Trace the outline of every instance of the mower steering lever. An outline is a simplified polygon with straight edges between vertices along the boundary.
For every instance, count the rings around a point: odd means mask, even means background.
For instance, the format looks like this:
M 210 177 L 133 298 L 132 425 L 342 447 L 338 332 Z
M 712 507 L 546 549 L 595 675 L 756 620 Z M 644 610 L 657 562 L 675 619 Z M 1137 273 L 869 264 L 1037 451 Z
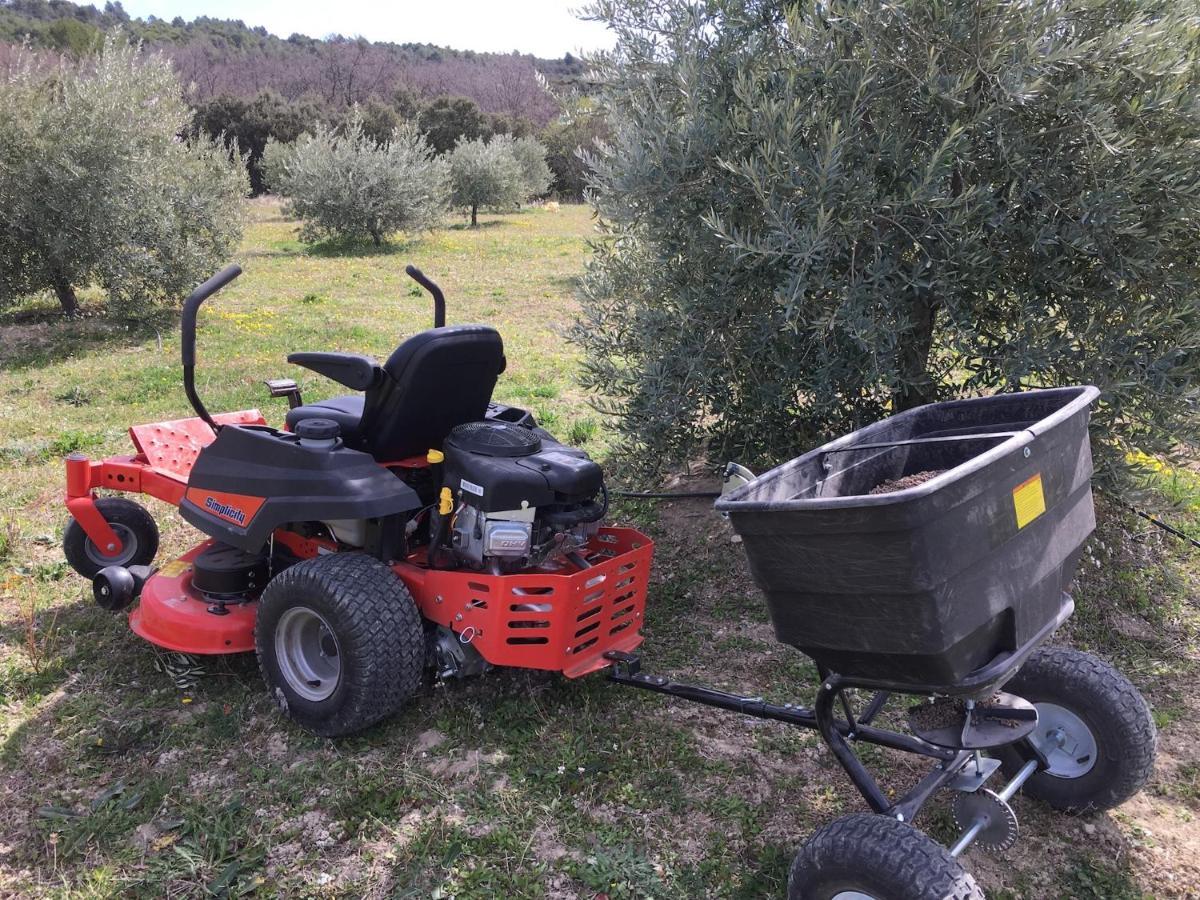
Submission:
M 181 323 L 181 356 L 185 392 L 190 403 L 200 418 L 216 433 L 218 426 L 196 394 L 194 378 L 196 338 L 196 321 L 199 308 L 204 301 L 238 277 L 243 272 L 239 265 L 233 264 L 220 271 L 193 290 L 184 302 Z
M 406 273 L 416 282 L 430 292 L 434 301 L 434 328 L 440 328 L 445 326 L 445 302 L 444 295 L 439 286 L 426 276 L 415 266 L 408 264 L 405 269 Z
M 182 339 L 181 344 L 182 364 L 186 366 L 195 366 L 195 341 L 197 312 L 202 303 L 241 274 L 242 270 L 240 266 L 232 264 L 211 277 L 193 290 L 184 302 L 182 317 Z

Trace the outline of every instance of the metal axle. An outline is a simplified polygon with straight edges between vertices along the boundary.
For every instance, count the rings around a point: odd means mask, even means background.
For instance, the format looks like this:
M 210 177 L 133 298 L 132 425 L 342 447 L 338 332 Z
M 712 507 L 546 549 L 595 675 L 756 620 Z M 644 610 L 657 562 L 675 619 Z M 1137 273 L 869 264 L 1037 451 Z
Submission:
M 997 796 L 998 800 L 1005 803 L 1014 796 L 1020 788 L 1038 769 L 1038 761 L 1030 760 L 1020 769 Z M 954 845 L 949 850 L 951 857 L 957 857 L 970 846 L 989 823 L 987 816 L 981 816 L 969 825 Z

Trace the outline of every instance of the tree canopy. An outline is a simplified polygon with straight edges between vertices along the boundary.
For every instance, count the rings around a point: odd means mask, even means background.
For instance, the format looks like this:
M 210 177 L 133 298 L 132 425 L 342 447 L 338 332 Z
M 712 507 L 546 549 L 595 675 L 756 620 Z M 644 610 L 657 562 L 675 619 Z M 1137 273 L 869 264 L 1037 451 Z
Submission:
M 498 135 L 491 140 L 499 144 L 512 154 L 520 169 L 522 201 L 543 197 L 549 189 L 554 177 L 547 163 L 547 148 L 540 142 L 531 136 L 515 137 L 508 135 Z
M 451 97 L 443 96 L 436 99 L 420 111 L 418 121 L 430 144 L 438 154 L 448 152 L 461 140 L 473 140 L 490 136 L 492 132 L 488 118 L 474 101 L 465 97 Z
M 445 209 L 448 186 L 446 162 L 436 156 L 413 124 L 400 125 L 382 145 L 365 132 L 362 115 L 356 108 L 341 131 L 325 124 L 289 145 L 269 141 L 264 156 L 267 183 L 286 198 L 288 213 L 304 220 L 301 239 L 314 241 L 330 237 L 352 240 L 369 237 L 377 247 L 395 230 L 418 231 L 434 226 Z
M 958 395 L 1092 381 L 1104 390 L 1096 421 L 1102 459 L 1111 475 L 1130 449 L 1162 454 L 1200 438 L 1200 171 L 1194 159 L 1200 140 L 1200 34 L 1195 0 L 929 3 L 925 0 L 835 0 L 814 5 L 765 0 L 601 0 L 591 7 L 618 35 L 616 49 L 597 60 L 611 117 L 609 142 L 593 152 L 593 187 L 606 235 L 584 280 L 584 318 L 574 335 L 587 354 L 586 373 L 631 447 L 659 464 L 693 458 L 698 452 L 776 462 L 831 435 L 916 404 Z
M 96 283 L 106 291 L 110 305 L 129 311 L 146 302 L 178 299 L 227 259 L 241 235 L 241 202 L 247 188 L 244 163 L 220 144 L 205 140 L 181 142 L 191 117 L 170 64 L 158 55 L 145 55 L 119 31 L 107 38 L 99 55 L 85 63 L 65 62 L 53 68 L 37 65 L 31 57 L 17 58 L 0 84 L 0 306 L 37 291 L 52 289 L 68 315 L 76 311 L 78 290 Z

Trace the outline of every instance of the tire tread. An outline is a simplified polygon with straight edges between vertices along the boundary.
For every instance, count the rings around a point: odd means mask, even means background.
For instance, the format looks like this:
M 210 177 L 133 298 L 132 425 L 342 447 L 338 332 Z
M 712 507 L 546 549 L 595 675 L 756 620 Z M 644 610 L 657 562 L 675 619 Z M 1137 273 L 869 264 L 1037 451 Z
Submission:
M 1050 684 L 1076 694 L 1092 694 L 1102 702 L 1107 735 L 1120 743 L 1114 748 L 1109 748 L 1108 755 L 1119 761 L 1114 778 L 1107 780 L 1099 793 L 1079 803 L 1056 803 L 1038 790 L 1051 776 L 1034 776 L 1024 786 L 1023 791 L 1070 813 L 1084 813 L 1111 809 L 1123 803 L 1143 788 L 1153 773 L 1156 754 L 1156 729 L 1148 705 L 1138 690 L 1114 667 L 1092 654 L 1073 648 L 1058 646 L 1045 646 L 1034 652 L 1004 689 L 1021 696 L 1024 686 L 1032 695 L 1031 702 L 1037 702 L 1040 685 Z M 1008 772 L 1020 763 L 1010 754 L 1002 754 Z
M 950 854 L 948 850 L 912 826 L 886 816 L 868 813 L 856 813 L 838 819 L 821 828 L 808 840 L 795 859 L 789 874 L 788 900 L 825 900 L 825 894 L 811 882 L 822 873 L 848 868 L 865 873 L 878 873 L 887 880 L 896 879 L 894 900 L 984 900 L 984 895 L 975 881 Z
M 425 645 L 422 619 L 412 596 L 400 578 L 387 565 L 361 552 L 341 552 L 301 561 L 273 578 L 261 597 L 255 636 L 260 670 L 270 690 L 276 690 L 263 659 L 264 642 L 274 637 L 263 634 L 264 608 L 281 605 L 286 607 L 297 589 L 320 589 L 337 612 L 341 623 L 339 637 L 356 653 L 357 664 L 349 667 L 351 680 L 345 704 L 333 716 L 321 721 L 292 716 L 305 727 L 323 736 L 340 736 L 359 731 L 397 712 L 421 687 L 425 663 Z

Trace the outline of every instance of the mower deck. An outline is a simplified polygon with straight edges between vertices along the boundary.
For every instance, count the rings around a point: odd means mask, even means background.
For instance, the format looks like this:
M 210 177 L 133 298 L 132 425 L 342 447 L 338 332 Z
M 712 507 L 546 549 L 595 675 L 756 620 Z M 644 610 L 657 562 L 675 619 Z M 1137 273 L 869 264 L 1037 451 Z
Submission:
M 192 562 L 205 550 L 213 545 L 213 541 L 204 541 L 180 557 L 162 566 L 143 588 L 139 604 L 132 609 L 129 619 L 131 629 L 142 638 L 156 645 L 172 651 L 203 655 L 249 652 L 255 650 L 254 629 L 257 606 L 255 602 L 219 604 L 206 600 L 192 588 Z

